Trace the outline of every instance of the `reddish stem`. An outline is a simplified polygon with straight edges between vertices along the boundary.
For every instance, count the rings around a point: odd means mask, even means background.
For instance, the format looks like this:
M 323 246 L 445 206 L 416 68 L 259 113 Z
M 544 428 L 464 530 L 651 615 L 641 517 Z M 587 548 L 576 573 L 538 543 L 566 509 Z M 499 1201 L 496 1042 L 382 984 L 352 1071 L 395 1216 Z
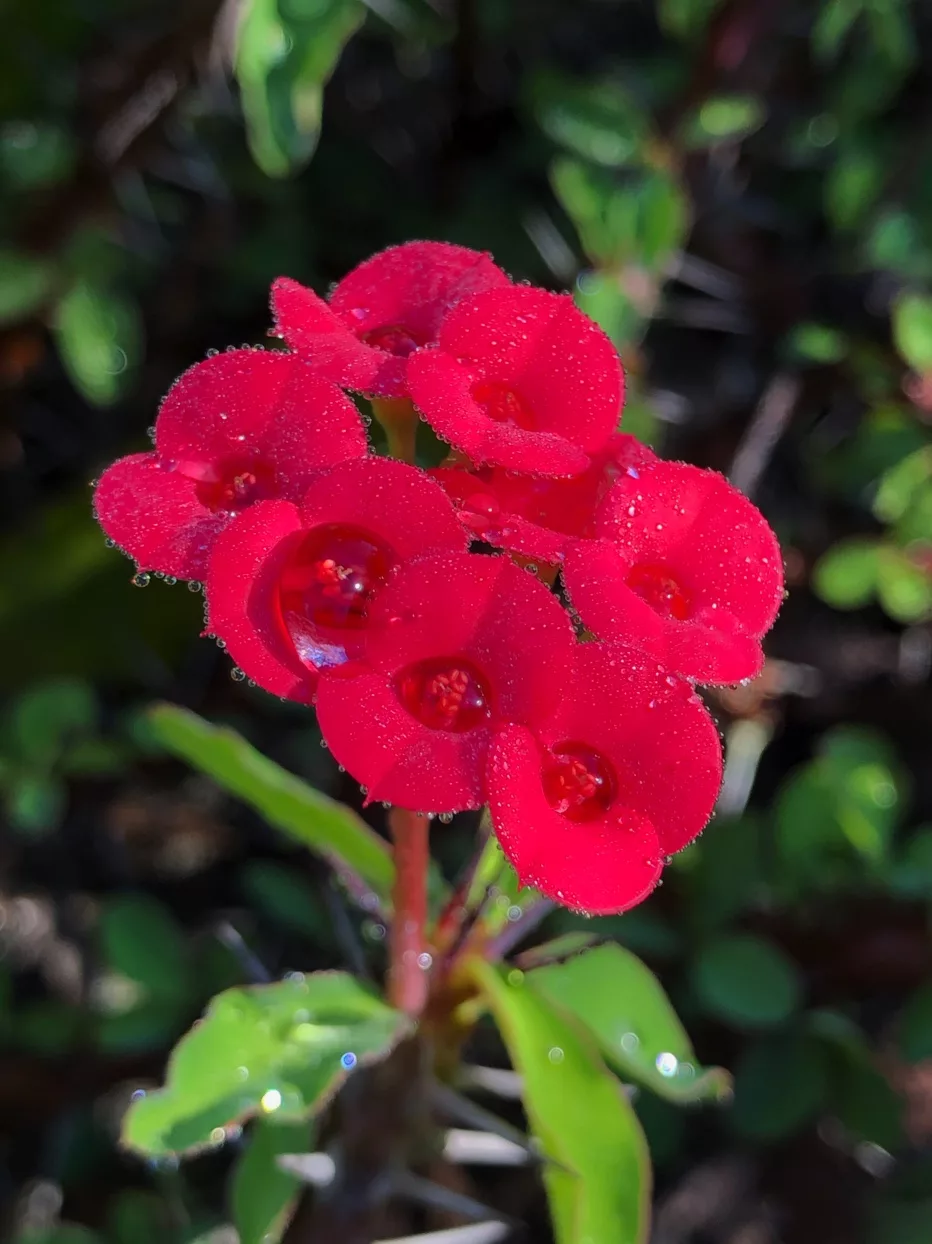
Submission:
M 388 818 L 393 841 L 396 874 L 392 892 L 394 914 L 391 927 L 388 996 L 390 1003 L 413 1018 L 418 1017 L 423 1010 L 427 997 L 428 979 L 425 963 L 425 930 L 427 919 L 427 877 L 429 861 L 429 817 L 400 808 L 392 808 Z

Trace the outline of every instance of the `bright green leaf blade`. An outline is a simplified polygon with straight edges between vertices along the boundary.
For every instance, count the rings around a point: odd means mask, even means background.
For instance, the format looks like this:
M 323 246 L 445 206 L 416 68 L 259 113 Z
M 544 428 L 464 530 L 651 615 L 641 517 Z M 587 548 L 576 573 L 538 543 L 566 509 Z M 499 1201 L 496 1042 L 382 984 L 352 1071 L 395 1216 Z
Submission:
M 229 793 L 245 801 L 278 830 L 337 863 L 343 861 L 358 874 L 385 900 L 389 895 L 394 872 L 389 846 L 349 809 L 312 788 L 258 752 L 234 731 L 213 725 L 187 710 L 163 703 L 152 708 L 147 717 L 156 738 L 164 747 L 213 779 Z
M 166 907 L 151 897 L 142 894 L 121 896 L 108 901 L 101 912 L 99 931 L 102 956 L 108 967 L 140 985 L 152 998 L 173 1001 L 186 998 L 191 986 L 191 968 L 187 943 L 182 930 Z
M 923 373 L 932 369 L 932 298 L 920 294 L 904 293 L 894 302 L 892 314 L 892 327 L 894 343 L 903 359 L 918 372 Z
M 774 945 L 762 938 L 748 934 L 726 934 L 713 939 L 702 949 L 693 966 L 693 985 L 699 998 L 707 1010 L 719 1018 L 740 1028 L 763 1028 L 779 1024 L 788 1018 L 799 1005 L 801 986 L 795 965 Z
M 240 1244 L 278 1244 L 291 1216 L 302 1183 L 297 1177 L 281 1169 L 276 1160 L 280 1155 L 305 1153 L 309 1151 L 313 1129 L 311 1122 L 277 1123 L 270 1119 L 260 1119 L 251 1127 L 245 1152 L 236 1165 L 232 1181 L 231 1198 L 233 1216 L 239 1235 Z
M 131 371 L 140 355 L 143 330 L 140 313 L 137 304 L 114 290 L 80 280 L 65 294 L 56 307 L 53 326 L 62 361 L 74 385 L 91 404 L 105 406 L 115 403 L 122 395 Z
M 876 591 L 882 544 L 876 540 L 853 538 L 838 543 L 825 553 L 815 566 L 812 582 L 813 589 L 825 602 L 837 609 L 858 609 L 867 604 L 873 597 Z
M 123 1122 L 123 1141 L 128 1147 L 151 1156 L 188 1151 L 212 1143 L 226 1126 L 262 1112 L 288 1121 L 309 1117 L 331 1097 L 354 1065 L 382 1059 L 408 1030 L 408 1020 L 344 972 L 324 972 L 287 979 L 276 984 L 229 990 L 213 998 L 203 1019 L 181 1039 L 170 1057 L 165 1087 L 133 1102 Z
M 879 601 L 887 614 L 896 621 L 907 625 L 923 620 L 932 615 L 932 576 L 901 550 L 889 546 L 884 549 L 878 568 L 877 588 Z
M 596 1037 L 605 1058 L 623 1076 L 634 1080 L 661 1095 L 679 1102 L 721 1097 L 729 1092 L 730 1078 L 722 1069 L 697 1070 L 693 1046 L 657 978 L 635 955 L 619 946 L 607 944 L 585 951 L 564 963 L 535 969 L 526 974 L 528 983 L 555 1004 L 572 1013 Z
M 594 1241 L 616 1244 L 642 1244 L 647 1239 L 651 1181 L 648 1152 L 641 1126 L 618 1081 L 607 1071 L 592 1041 L 578 1024 L 525 981 L 511 984 L 509 977 L 484 962 L 474 960 L 473 971 L 491 1009 L 513 1061 L 522 1078 L 524 1104 L 535 1136 L 552 1162 L 544 1171 L 557 1244 L 589 1244 Z

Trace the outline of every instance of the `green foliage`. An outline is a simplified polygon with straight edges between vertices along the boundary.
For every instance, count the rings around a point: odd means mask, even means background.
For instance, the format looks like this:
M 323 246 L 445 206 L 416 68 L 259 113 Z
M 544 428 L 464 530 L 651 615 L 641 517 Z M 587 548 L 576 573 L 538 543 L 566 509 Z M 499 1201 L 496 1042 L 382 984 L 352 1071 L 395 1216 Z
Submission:
M 801 985 L 795 965 L 770 941 L 748 934 L 722 934 L 709 941 L 700 951 L 693 967 L 692 982 L 699 1000 L 710 1013 L 740 1029 L 766 1028 L 781 1024 L 794 1012 L 800 1002 Z
M 288 1121 L 308 1118 L 321 1108 L 344 1080 L 352 1066 L 384 1057 L 407 1030 L 407 1021 L 345 972 L 331 972 L 290 978 L 271 985 L 229 990 L 214 998 L 201 1022 L 182 1039 L 170 1058 L 165 1087 L 134 1101 L 123 1123 L 123 1141 L 130 1148 L 152 1156 L 195 1150 L 224 1140 L 224 1128 L 260 1113 Z M 353 1056 L 349 1067 L 343 1056 Z
M 814 1038 L 804 1033 L 792 1032 L 773 1035 L 747 1046 L 736 1070 L 734 1110 L 731 1121 L 740 1134 L 756 1141 L 767 1142 L 784 1138 L 815 1118 L 828 1096 L 827 1060 L 824 1050 Z
M 764 106 L 757 97 L 746 95 L 723 95 L 706 99 L 684 122 L 681 139 L 688 148 L 700 148 L 725 142 L 738 142 L 747 137 L 762 126 L 766 118 Z
M 111 288 L 82 280 L 65 293 L 55 308 L 53 324 L 60 354 L 73 383 L 90 403 L 100 406 L 111 406 L 121 397 L 140 355 L 143 330 L 139 310 L 135 302 Z
M 548 136 L 584 160 L 611 168 L 618 168 L 641 162 L 649 136 L 647 115 L 617 81 L 591 82 L 575 81 L 553 74 L 544 74 L 533 84 L 532 97 L 538 122 Z
M 590 1036 L 575 1022 L 523 979 L 514 979 L 477 960 L 472 968 L 494 1015 L 515 1066 L 521 1075 L 524 1104 L 534 1133 L 550 1161 L 544 1175 L 558 1244 L 585 1244 L 589 1240 L 613 1240 L 620 1244 L 643 1244 L 647 1237 L 647 1212 L 650 1182 L 647 1148 L 637 1118 L 617 1081 L 606 1069 Z
M 46 259 L 0 248 L 0 325 L 20 320 L 39 310 L 51 291 L 54 279 L 54 268 Z
M 249 0 L 239 20 L 235 67 L 240 86 L 250 148 L 258 165 L 271 177 L 281 177 L 293 172 L 312 157 L 320 134 L 323 89 L 344 46 L 363 21 L 366 7 L 358 0 Z
M 819 561 L 814 568 L 812 583 L 813 589 L 827 603 L 838 609 L 856 609 L 868 604 L 874 597 L 877 589 L 883 545 L 880 541 L 863 538 L 852 538 L 835 544 Z
M 263 756 L 232 730 L 213 726 L 192 713 L 166 704 L 155 707 L 148 717 L 155 736 L 164 747 L 211 777 L 225 790 L 251 805 L 274 827 L 333 861 L 344 861 L 381 895 L 387 896 L 394 871 L 387 845 L 352 811 L 304 783 Z
M 903 359 L 918 372 L 932 371 L 932 299 L 918 294 L 907 293 L 900 296 L 894 304 L 892 318 L 892 326 L 894 342 Z
M 729 1092 L 730 1078 L 720 1069 L 705 1070 L 697 1067 L 695 1054 L 688 1036 L 655 975 L 636 956 L 616 945 L 605 945 L 584 951 L 562 964 L 534 969 L 525 976 L 528 984 L 554 1004 L 578 1018 L 598 1041 L 603 1056 L 625 1079 L 630 1079 L 673 1101 L 684 1102 L 721 1098 Z
M 300 1181 L 277 1165 L 276 1159 L 283 1154 L 305 1153 L 309 1150 L 313 1133 L 311 1122 L 279 1123 L 271 1116 L 256 1120 L 250 1130 L 248 1147 L 236 1165 L 232 1183 L 231 1198 L 234 1220 L 241 1244 L 278 1244 L 290 1218 L 300 1187 Z

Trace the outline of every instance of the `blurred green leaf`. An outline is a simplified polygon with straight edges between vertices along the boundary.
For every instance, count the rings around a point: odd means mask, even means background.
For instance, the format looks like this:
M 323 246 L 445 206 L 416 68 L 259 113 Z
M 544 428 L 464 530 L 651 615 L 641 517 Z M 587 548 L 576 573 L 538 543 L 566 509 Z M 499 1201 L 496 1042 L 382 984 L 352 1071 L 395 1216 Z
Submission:
M 716 817 L 707 834 L 687 848 L 690 859 L 679 854 L 674 861 L 680 868 L 689 867 L 682 881 L 690 896 L 690 915 L 705 932 L 721 926 L 760 901 L 767 873 L 767 862 L 764 857 L 761 824 L 750 815 L 732 819 Z
M 932 479 L 932 447 L 926 446 L 906 456 L 883 473 L 873 504 L 874 513 L 881 522 L 894 523 L 901 521 L 915 501 L 919 493 Z M 932 528 L 927 534 L 932 536 Z
M 0 325 L 16 322 L 27 317 L 39 308 L 51 292 L 55 273 L 52 263 L 44 258 L 6 249 L 0 249 Z
M 364 20 L 366 10 L 360 0 L 249 0 L 239 22 L 234 68 L 241 90 L 250 149 L 258 165 L 268 176 L 284 177 L 308 161 L 316 150 L 320 129 L 323 88 L 334 69 L 345 44 Z
M 826 171 L 824 186 L 825 211 L 835 228 L 844 231 L 853 230 L 862 224 L 866 215 L 874 206 L 882 189 L 886 166 L 878 152 L 859 145 L 851 150 L 840 152 Z
M 932 985 L 926 984 L 918 989 L 909 999 L 899 1019 L 899 1047 L 904 1060 L 913 1063 L 932 1059 Z
M 141 996 L 127 977 L 104 977 L 98 984 L 97 1010 L 94 1027 L 94 1038 L 97 1048 L 103 1052 L 121 1054 L 160 1050 L 171 1045 L 183 1031 L 191 1015 L 185 996 L 179 993 L 174 996 Z
M 809 1029 L 832 1053 L 827 1065 L 830 1090 L 830 1105 L 841 1123 L 856 1140 L 869 1141 L 893 1152 L 903 1141 L 903 1102 L 880 1071 L 859 1027 L 845 1015 L 829 1010 L 817 1010 L 807 1017 Z
M 142 324 L 139 308 L 135 302 L 114 290 L 85 280 L 75 284 L 56 305 L 53 324 L 58 349 L 65 367 L 74 385 L 90 403 L 100 406 L 112 405 L 121 397 L 141 352 Z
M 57 125 L 26 120 L 13 120 L 5 123 L 0 130 L 0 175 L 18 191 L 28 190 L 51 185 L 64 179 L 73 169 L 76 156 L 76 143 L 69 133 Z
M 693 39 L 702 33 L 714 13 L 722 5 L 722 0 L 657 0 L 657 13 L 659 24 L 664 31 L 674 37 L 682 39 Z
M 7 813 L 14 828 L 26 836 L 40 836 L 57 828 L 64 817 L 68 794 L 67 789 L 61 781 L 47 773 L 17 772 L 12 778 L 7 780 L 5 794 Z
M 527 982 L 559 1009 L 569 1012 L 584 1024 L 598 1042 L 604 1058 L 626 1079 L 632 1079 L 664 1097 L 680 1102 L 723 1098 L 730 1090 L 730 1076 L 720 1068 L 698 1069 L 695 1054 L 688 1036 L 656 976 L 635 955 L 617 945 L 602 945 L 580 953 L 565 963 L 538 968 L 527 973 Z
M 813 51 L 817 59 L 826 62 L 836 59 L 840 51 L 842 43 L 864 8 L 865 0 L 825 0 L 818 9 L 811 31 L 811 40 Z
M 173 1238 L 171 1211 L 167 1202 L 157 1194 L 139 1189 L 125 1189 L 110 1199 L 107 1216 L 107 1232 L 108 1244 L 165 1244 Z
M 190 956 L 184 933 L 167 908 L 149 895 L 123 895 L 109 900 L 102 908 L 99 926 L 100 949 L 103 959 L 110 968 L 138 984 L 153 998 L 171 1001 L 188 996 L 192 983 Z
M 768 1037 L 746 1047 L 735 1072 L 735 1098 L 731 1121 L 742 1135 L 761 1141 L 771 1141 L 784 1138 L 812 1120 L 824 1104 L 828 1091 L 825 1052 L 813 1038 L 804 1034 L 792 1033 Z
M 554 1007 L 524 979 L 515 982 L 485 962 L 473 960 L 472 968 L 522 1081 L 523 1102 L 534 1134 L 553 1163 L 543 1169 L 557 1244 L 584 1244 L 588 1241 L 610 1241 L 614 1244 L 643 1244 L 647 1239 L 650 1177 L 647 1147 L 639 1122 L 619 1083 L 606 1069 L 585 1030 Z
M 51 766 L 59 759 L 64 748 L 71 739 L 84 733 L 93 733 L 98 727 L 98 704 L 93 688 L 81 679 L 57 679 L 40 684 L 27 691 L 15 701 L 12 712 L 11 729 L 19 755 L 29 763 L 39 766 Z
M 889 207 L 879 214 L 870 231 L 866 240 L 867 259 L 871 266 L 896 273 L 908 279 L 923 279 L 932 276 L 932 255 L 924 242 L 917 222 L 913 214 L 900 208 Z
M 900 856 L 891 867 L 889 877 L 892 887 L 899 893 L 911 897 L 932 899 L 932 826 L 923 826 L 915 830 L 902 848 Z
M 646 1138 L 654 1166 L 662 1166 L 676 1159 L 682 1150 L 687 1133 L 686 1112 L 680 1107 L 651 1093 L 637 1093 L 634 1099 L 634 1107 Z
M 248 803 L 274 827 L 331 860 L 344 861 L 384 899 L 389 895 L 394 872 L 389 846 L 351 810 L 310 787 L 256 751 L 235 731 L 214 726 L 192 713 L 165 703 L 150 710 L 149 719 L 156 737 L 170 751 L 215 780 L 225 790 Z
M 258 860 L 246 865 L 241 874 L 241 886 L 249 902 L 271 920 L 315 941 L 331 942 L 330 919 L 323 907 L 320 896 L 306 879 L 298 874 L 293 866 L 289 867 L 272 861 Z
M 843 333 L 827 325 L 812 322 L 798 325 L 788 337 L 787 344 L 792 354 L 804 361 L 817 364 L 834 364 L 844 360 L 849 350 L 849 341 Z
M 914 293 L 903 293 L 894 301 L 892 312 L 892 328 L 894 343 L 901 356 L 916 371 L 922 373 L 932 370 L 932 298 Z
M 880 540 L 856 537 L 841 541 L 826 552 L 815 565 L 812 577 L 812 588 L 818 596 L 836 609 L 858 609 L 869 603 L 875 597 L 883 545 Z
M 756 935 L 736 933 L 719 935 L 702 947 L 692 967 L 692 982 L 697 995 L 708 1012 L 740 1029 L 765 1028 L 783 1023 L 798 1007 L 801 995 L 801 984 L 796 967 L 774 944 Z
M 932 573 L 916 564 L 906 552 L 887 546 L 879 562 L 877 589 L 879 600 L 886 613 L 896 621 L 907 625 L 923 620 L 932 614 Z
M 532 97 L 538 122 L 551 139 L 587 160 L 609 167 L 620 167 L 638 161 L 649 138 L 649 116 L 616 81 L 574 81 L 552 73 L 539 75 L 532 87 Z
M 280 1169 L 275 1159 L 284 1154 L 300 1154 L 309 1152 L 313 1131 L 311 1122 L 277 1123 L 271 1118 L 257 1120 L 251 1127 L 245 1151 L 237 1163 L 232 1180 L 231 1201 L 234 1221 L 239 1235 L 239 1244 L 278 1244 L 287 1225 L 301 1186 L 297 1177 Z
M 587 271 L 579 275 L 576 283 L 575 300 L 580 309 L 599 325 L 618 348 L 639 341 L 646 331 L 649 323 L 648 318 L 637 309 L 624 289 L 621 275 L 610 271 Z M 625 419 L 629 418 L 629 410 L 626 402 Z
M 408 1029 L 408 1021 L 345 972 L 324 972 L 287 979 L 275 984 L 228 990 L 213 999 L 201 1021 L 179 1042 L 169 1061 L 165 1087 L 133 1102 L 123 1122 L 123 1142 L 132 1149 L 151 1156 L 189 1151 L 214 1142 L 218 1130 L 261 1112 L 288 1121 L 311 1116 L 329 1100 L 353 1066 L 383 1059 Z
M 759 129 L 767 118 L 763 103 L 756 97 L 748 95 L 723 95 L 706 99 L 685 119 L 681 131 L 681 139 L 687 147 L 700 148 L 723 142 L 737 142 Z

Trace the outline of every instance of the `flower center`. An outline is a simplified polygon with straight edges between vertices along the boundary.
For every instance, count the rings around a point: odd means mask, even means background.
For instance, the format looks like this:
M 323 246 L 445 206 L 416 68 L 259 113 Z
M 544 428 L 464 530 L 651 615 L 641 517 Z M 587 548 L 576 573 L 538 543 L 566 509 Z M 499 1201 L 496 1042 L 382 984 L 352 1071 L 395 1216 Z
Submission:
M 377 327 L 362 333 L 360 339 L 369 346 L 401 358 L 406 358 L 425 343 L 418 334 L 401 325 L 390 324 Z
M 516 391 L 508 386 L 494 381 L 478 381 L 471 386 L 471 396 L 489 418 L 496 422 L 507 424 L 526 430 L 533 430 L 536 425 L 533 414 Z
M 542 764 L 541 777 L 544 796 L 551 808 L 571 822 L 587 822 L 603 816 L 609 809 L 617 793 L 617 783 L 613 767 L 601 753 L 582 744 L 570 741 L 554 746 Z
M 212 463 L 182 462 L 174 464 L 174 469 L 196 482 L 196 495 L 201 504 L 214 511 L 238 512 L 256 501 L 273 497 L 277 494 L 275 474 L 270 464 L 255 456 L 244 454 L 223 459 Z
M 681 584 L 668 568 L 661 564 L 643 563 L 633 566 L 626 579 L 627 586 L 643 599 L 659 615 L 681 621 L 686 620 L 693 611 L 693 604 L 691 595 Z
M 366 610 L 373 594 L 384 581 L 397 562 L 393 551 L 385 541 L 365 529 L 347 524 L 330 523 L 316 526 L 303 536 L 283 569 L 278 582 L 279 601 L 285 624 L 298 648 L 307 637 L 308 623 L 315 632 L 340 632 L 360 630 L 366 623 Z
M 462 657 L 436 657 L 416 662 L 406 667 L 397 675 L 395 685 L 396 693 L 405 709 L 421 723 L 433 729 L 453 733 L 463 733 L 486 724 L 491 718 L 490 694 L 484 677 L 474 665 Z

